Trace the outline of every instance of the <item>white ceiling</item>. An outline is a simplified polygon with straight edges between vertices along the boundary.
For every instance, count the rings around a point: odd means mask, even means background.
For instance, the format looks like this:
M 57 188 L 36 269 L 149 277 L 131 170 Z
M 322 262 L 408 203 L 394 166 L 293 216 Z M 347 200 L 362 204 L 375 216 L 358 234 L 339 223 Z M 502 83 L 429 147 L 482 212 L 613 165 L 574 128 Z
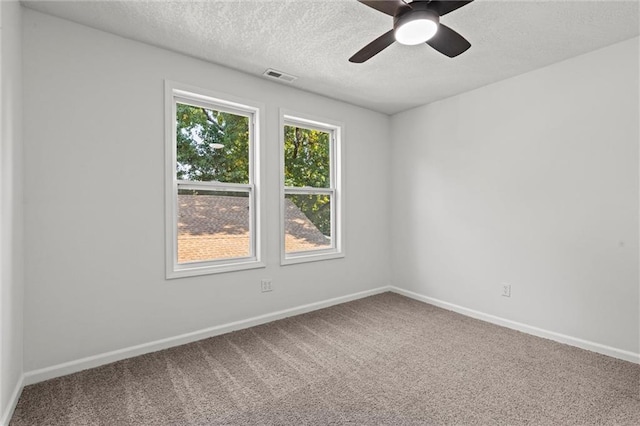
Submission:
M 256 75 L 261 75 L 268 67 L 298 76 L 292 86 L 390 114 L 448 97 L 624 40 L 639 35 L 639 1 L 576 1 L 570 0 L 532 1 L 512 0 L 508 1 L 478 0 L 443 17 L 442 22 L 456 30 L 471 42 L 472 48 L 453 60 L 424 45 L 404 46 L 396 43 L 362 65 L 347 62 L 355 52 L 392 27 L 392 18 L 353 0 L 298 0 L 114 1 L 85 0 L 81 1 L 22 1 L 27 7 L 129 38 L 179 52 Z

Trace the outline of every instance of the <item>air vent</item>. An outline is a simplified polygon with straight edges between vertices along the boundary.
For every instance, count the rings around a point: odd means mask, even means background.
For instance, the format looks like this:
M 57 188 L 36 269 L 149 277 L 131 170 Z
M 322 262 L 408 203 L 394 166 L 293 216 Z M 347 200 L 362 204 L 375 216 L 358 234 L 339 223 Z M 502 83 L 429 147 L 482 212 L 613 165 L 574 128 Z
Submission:
M 262 74 L 265 76 L 269 78 L 288 83 L 290 83 L 297 79 L 297 77 L 272 69 L 268 69 Z

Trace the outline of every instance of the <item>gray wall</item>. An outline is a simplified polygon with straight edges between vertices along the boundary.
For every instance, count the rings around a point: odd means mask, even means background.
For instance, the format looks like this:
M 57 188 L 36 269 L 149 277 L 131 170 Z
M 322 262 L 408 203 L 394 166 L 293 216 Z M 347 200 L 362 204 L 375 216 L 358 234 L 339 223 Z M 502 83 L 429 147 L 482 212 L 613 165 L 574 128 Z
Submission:
M 639 288 L 638 265 L 639 176 L 638 37 L 621 43 L 392 117 L 392 277 L 395 286 L 461 307 L 637 354 L 639 350 Z M 502 283 L 512 284 L 512 298 L 501 297 Z
M 0 115 L 0 265 L 0 425 L 5 420 L 12 408 L 13 397 L 21 381 L 23 365 L 23 264 L 22 229 L 23 225 L 22 174 L 22 155 L 21 132 L 22 128 L 21 85 L 21 30 L 21 6 L 15 1 L 1 1 L 0 6 L 0 92 L 1 96 Z

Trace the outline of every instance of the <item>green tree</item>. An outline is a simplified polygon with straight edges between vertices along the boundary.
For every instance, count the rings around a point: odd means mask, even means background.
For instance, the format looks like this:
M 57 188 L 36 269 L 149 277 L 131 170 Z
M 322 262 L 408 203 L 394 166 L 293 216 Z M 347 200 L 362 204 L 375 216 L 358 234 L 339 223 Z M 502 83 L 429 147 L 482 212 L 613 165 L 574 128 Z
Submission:
M 177 178 L 181 180 L 202 181 L 215 181 L 227 183 L 249 183 L 249 165 L 248 161 L 249 141 L 249 119 L 243 116 L 182 104 L 177 104 Z
M 284 126 L 285 186 L 299 187 L 330 188 L 330 134 L 324 131 L 314 130 L 293 126 Z M 309 219 L 324 235 L 330 236 L 331 230 L 331 212 L 330 197 L 326 195 L 289 195 L 288 197 Z
M 178 103 L 177 108 L 177 167 L 176 171 L 178 180 L 203 181 L 215 181 L 227 183 L 249 183 L 249 118 L 239 115 Z M 285 170 L 285 186 L 297 187 L 330 188 L 330 133 L 293 126 L 285 126 L 284 132 Z M 293 195 L 287 197 L 299 208 L 324 235 L 330 235 L 331 225 L 331 214 L 330 197 L 326 195 Z
M 329 133 L 321 131 L 308 129 L 292 126 L 285 126 L 284 149 L 285 153 L 285 186 L 301 187 L 306 186 L 317 188 L 330 188 L 330 148 Z

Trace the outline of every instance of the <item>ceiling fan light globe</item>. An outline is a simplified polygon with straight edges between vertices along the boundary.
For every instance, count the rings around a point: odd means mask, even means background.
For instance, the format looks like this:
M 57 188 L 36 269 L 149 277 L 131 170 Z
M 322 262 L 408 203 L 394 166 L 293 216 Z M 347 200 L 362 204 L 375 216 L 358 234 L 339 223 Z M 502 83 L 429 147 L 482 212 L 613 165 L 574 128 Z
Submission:
M 437 23 L 430 19 L 415 19 L 406 22 L 395 28 L 395 37 L 397 42 L 406 45 L 415 45 L 426 42 L 436 34 L 438 27 Z
M 407 45 L 416 45 L 425 42 L 433 37 L 438 30 L 439 22 L 439 16 L 435 11 L 430 9 L 428 2 L 413 2 L 411 8 L 404 9 L 401 13 L 394 17 L 394 36 L 397 42 Z

